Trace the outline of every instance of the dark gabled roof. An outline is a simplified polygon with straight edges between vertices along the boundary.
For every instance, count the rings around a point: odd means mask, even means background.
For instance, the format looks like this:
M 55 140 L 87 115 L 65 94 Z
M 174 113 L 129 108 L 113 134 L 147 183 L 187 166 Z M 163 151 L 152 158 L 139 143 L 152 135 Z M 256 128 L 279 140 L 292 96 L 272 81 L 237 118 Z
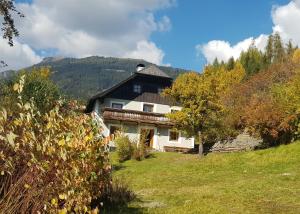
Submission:
M 148 66 L 140 71 L 135 72 L 137 73 L 149 75 L 162 77 L 169 78 L 171 77 L 169 76 L 161 70 L 156 66 L 155 65 L 151 65 L 149 66 Z
M 118 88 L 124 84 L 137 76 L 142 75 L 151 76 L 155 76 L 172 80 L 172 78 L 162 71 L 156 66 L 154 65 L 150 65 L 140 71 L 137 71 L 135 72 L 130 76 L 128 78 L 105 90 L 104 90 L 90 98 L 86 107 L 86 113 L 88 113 L 92 112 L 93 107 L 96 100 L 104 97 Z
M 111 92 L 118 88 L 125 83 L 134 78 L 138 75 L 136 74 L 134 74 L 130 76 L 126 79 L 118 83 L 110 88 L 106 89 L 105 89 L 99 93 L 98 93 L 89 99 L 86 107 L 86 113 L 88 113 L 92 112 L 93 107 L 96 100 L 105 96 Z

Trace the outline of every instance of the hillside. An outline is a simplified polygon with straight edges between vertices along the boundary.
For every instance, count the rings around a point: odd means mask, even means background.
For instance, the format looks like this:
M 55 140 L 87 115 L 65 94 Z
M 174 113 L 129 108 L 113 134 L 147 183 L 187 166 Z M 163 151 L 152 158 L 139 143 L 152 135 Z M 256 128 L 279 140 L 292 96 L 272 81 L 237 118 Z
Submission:
M 58 85 L 64 93 L 74 98 L 86 100 L 97 92 L 110 87 L 128 77 L 134 71 L 137 64 L 142 63 L 148 66 L 150 63 L 143 60 L 115 58 L 111 57 L 100 57 L 95 56 L 80 59 L 72 58 L 46 58 L 40 63 L 31 67 L 50 66 L 53 72 L 52 78 Z M 186 72 L 186 70 L 162 66 L 158 67 L 170 76 L 174 78 L 178 76 L 181 72 Z
M 137 199 L 130 204 L 129 207 L 115 213 L 168 213 L 172 214 L 191 213 L 220 213 L 224 214 L 237 213 L 263 213 L 290 214 L 300 213 L 300 182 L 299 178 L 300 174 L 300 141 L 289 145 L 285 145 L 275 148 L 257 151 L 225 154 L 221 154 L 211 153 L 201 159 L 196 155 L 181 154 L 173 153 L 154 153 L 153 157 L 139 162 L 134 160 L 131 160 L 121 164 L 114 160 L 114 178 L 128 183 L 129 187 L 137 194 Z

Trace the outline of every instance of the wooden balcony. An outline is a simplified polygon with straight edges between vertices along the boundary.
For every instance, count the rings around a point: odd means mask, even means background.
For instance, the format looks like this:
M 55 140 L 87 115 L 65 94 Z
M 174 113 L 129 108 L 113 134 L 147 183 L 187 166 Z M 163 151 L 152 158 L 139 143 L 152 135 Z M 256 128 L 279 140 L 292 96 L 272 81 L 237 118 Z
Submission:
M 172 126 L 173 124 L 164 114 L 154 113 L 145 112 L 132 110 L 118 109 L 108 108 L 104 108 L 102 111 L 103 119 L 106 121 L 112 120 L 123 121 L 140 123 L 156 125 Z

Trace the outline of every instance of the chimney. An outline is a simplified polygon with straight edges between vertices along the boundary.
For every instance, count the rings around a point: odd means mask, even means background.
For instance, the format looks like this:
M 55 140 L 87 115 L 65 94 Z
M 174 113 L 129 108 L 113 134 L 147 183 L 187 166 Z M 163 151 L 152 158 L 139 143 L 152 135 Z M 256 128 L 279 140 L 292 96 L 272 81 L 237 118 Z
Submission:
M 138 72 L 144 69 L 145 67 L 145 65 L 143 64 L 138 64 L 136 67 L 136 72 Z

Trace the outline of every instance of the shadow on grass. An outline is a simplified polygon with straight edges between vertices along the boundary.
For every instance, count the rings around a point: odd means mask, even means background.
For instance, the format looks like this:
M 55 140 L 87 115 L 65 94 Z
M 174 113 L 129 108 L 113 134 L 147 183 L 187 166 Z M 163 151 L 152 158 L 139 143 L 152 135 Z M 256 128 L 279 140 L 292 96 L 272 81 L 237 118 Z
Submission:
M 117 163 L 119 164 L 113 164 L 112 167 L 113 172 L 114 171 L 118 171 L 126 168 L 126 166 L 125 166 L 121 163 Z
M 150 159 L 157 158 L 157 156 L 153 153 L 149 153 L 149 154 L 146 158 L 146 159 Z

